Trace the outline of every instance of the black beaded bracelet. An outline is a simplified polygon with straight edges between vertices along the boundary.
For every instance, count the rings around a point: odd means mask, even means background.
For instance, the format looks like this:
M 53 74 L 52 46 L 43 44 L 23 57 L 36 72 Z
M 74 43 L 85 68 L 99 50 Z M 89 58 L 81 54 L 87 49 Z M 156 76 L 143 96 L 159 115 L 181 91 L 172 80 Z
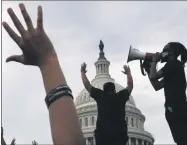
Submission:
M 59 86 L 58 86 L 50 91 L 47 95 L 45 99 L 46 104 L 49 109 L 49 106 L 58 99 L 64 96 L 68 96 L 72 97 L 73 100 L 73 97 L 71 89 L 66 85 L 61 85 Z

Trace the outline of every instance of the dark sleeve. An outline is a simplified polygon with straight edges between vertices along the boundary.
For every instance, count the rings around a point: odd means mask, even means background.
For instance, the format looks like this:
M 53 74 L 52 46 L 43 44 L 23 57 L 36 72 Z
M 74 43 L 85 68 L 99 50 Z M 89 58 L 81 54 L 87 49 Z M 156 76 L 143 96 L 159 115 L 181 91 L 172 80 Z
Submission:
M 162 70 L 164 74 L 164 76 L 168 76 L 171 77 L 175 76 L 180 75 L 181 72 L 183 72 L 183 68 L 182 64 L 178 61 L 170 61 L 172 62 L 168 62 L 162 69 Z
M 103 91 L 99 89 L 92 86 L 91 88 L 90 95 L 90 96 L 96 100 L 98 100 L 98 99 L 101 95 L 102 97 Z
M 126 89 L 124 89 L 122 90 L 117 93 L 120 97 L 120 98 L 124 98 L 126 102 L 127 101 L 129 100 L 129 95 L 130 97 L 129 91 Z

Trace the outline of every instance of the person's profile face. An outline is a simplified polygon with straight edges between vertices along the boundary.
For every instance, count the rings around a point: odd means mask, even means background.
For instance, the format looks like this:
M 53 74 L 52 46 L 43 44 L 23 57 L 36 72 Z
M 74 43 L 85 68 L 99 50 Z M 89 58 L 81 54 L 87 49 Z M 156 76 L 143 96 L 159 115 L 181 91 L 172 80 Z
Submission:
M 161 63 L 167 62 L 168 61 L 168 57 L 170 45 L 168 43 L 163 49 L 162 54 Z

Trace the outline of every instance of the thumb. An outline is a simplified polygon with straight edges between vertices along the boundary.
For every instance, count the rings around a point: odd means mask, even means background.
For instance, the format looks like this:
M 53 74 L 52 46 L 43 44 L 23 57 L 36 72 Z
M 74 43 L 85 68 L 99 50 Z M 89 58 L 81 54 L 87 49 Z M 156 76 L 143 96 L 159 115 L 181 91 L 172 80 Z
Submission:
M 123 71 L 120 71 L 125 74 L 127 74 Z
M 22 55 L 13 55 L 9 57 L 6 59 L 6 62 L 15 61 L 16 62 L 23 63 L 24 61 L 24 56 Z

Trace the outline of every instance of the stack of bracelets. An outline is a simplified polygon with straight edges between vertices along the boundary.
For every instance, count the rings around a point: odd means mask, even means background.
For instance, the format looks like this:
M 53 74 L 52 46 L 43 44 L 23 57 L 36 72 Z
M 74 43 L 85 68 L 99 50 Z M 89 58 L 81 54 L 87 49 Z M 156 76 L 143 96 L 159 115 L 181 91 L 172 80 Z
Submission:
M 49 109 L 49 106 L 54 102 L 60 98 L 64 96 L 68 96 L 72 97 L 73 100 L 73 97 L 71 89 L 66 85 L 61 85 L 59 86 L 58 86 L 50 91 L 47 95 L 45 99 L 46 104 Z

